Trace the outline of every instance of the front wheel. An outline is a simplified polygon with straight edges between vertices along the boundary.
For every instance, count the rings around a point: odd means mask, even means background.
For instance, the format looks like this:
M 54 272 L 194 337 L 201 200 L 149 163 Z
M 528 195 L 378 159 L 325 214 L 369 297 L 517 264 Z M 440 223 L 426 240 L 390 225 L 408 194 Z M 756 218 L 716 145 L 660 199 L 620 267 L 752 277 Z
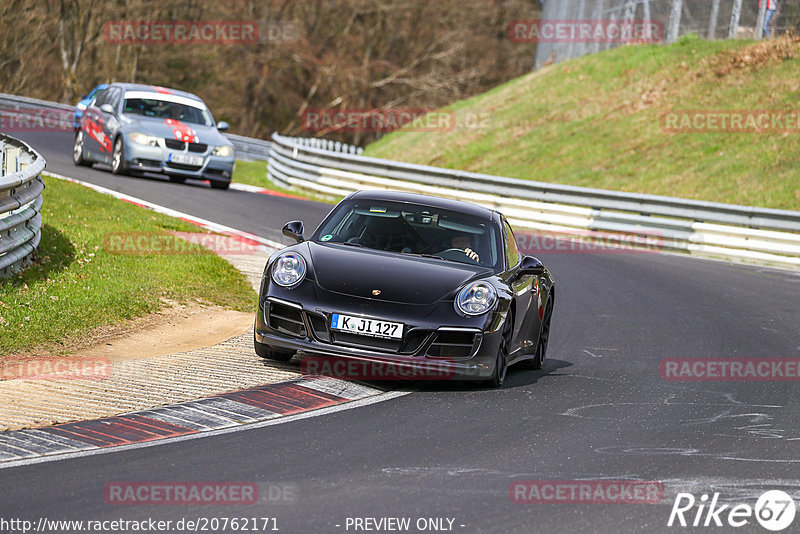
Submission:
M 128 167 L 125 159 L 123 137 L 118 137 L 114 144 L 112 155 L 112 173 L 116 175 L 121 175 L 128 174 Z
M 501 338 L 498 350 L 495 370 L 492 376 L 486 383 L 487 387 L 498 388 L 502 386 L 506 376 L 508 367 L 508 349 L 511 342 L 511 338 L 513 330 L 513 316 L 510 311 L 506 317 L 506 321 L 502 331 Z
M 524 362 L 524 367 L 528 369 L 539 370 L 541 369 L 546 355 L 549 339 L 554 297 L 552 293 L 548 296 L 548 300 L 545 308 L 541 325 L 541 330 L 537 344 L 537 349 L 533 359 Z
M 278 351 L 266 345 L 254 340 L 255 351 L 261 358 L 284 362 L 291 360 L 295 353 L 291 352 Z
M 87 160 L 84 156 L 84 131 L 79 129 L 76 133 L 74 142 L 73 151 L 73 163 L 78 166 L 91 166 L 91 162 Z

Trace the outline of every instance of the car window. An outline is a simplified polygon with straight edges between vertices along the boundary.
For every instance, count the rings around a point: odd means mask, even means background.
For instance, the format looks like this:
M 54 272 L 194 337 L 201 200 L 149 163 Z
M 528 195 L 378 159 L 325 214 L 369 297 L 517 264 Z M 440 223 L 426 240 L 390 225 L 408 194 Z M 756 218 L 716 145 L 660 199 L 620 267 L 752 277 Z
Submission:
M 98 107 L 98 108 L 107 102 L 108 96 L 111 90 L 106 88 L 105 90 L 99 91 L 96 96 L 94 100 L 94 106 Z
M 117 88 L 113 88 L 113 90 L 109 92 L 108 98 L 107 98 L 106 102 L 113 107 L 115 111 L 118 110 L 121 97 L 121 90 Z
M 318 242 L 348 245 L 402 254 L 434 256 L 445 260 L 491 268 L 499 267 L 502 250 L 500 233 L 492 220 L 464 213 L 417 204 L 367 200 L 357 200 L 341 204 L 311 239 Z
M 509 268 L 516 266 L 519 262 L 519 253 L 513 232 L 508 222 L 504 220 L 506 252 L 506 257 Z
M 160 119 L 170 119 L 181 122 L 211 126 L 213 125 L 213 120 L 209 111 L 201 108 L 174 102 L 160 100 L 147 98 L 125 98 L 123 113 L 143 116 Z

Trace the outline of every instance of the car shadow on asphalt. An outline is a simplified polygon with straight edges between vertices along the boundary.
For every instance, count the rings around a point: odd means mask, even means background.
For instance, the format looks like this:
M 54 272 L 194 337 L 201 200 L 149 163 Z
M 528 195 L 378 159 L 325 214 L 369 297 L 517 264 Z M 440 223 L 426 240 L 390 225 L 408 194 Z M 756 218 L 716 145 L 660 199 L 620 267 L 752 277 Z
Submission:
M 575 365 L 571 362 L 555 359 L 545 359 L 541 370 L 524 369 L 516 365 L 509 368 L 503 385 L 499 388 L 492 388 L 475 381 L 462 381 L 454 380 L 450 381 L 405 383 L 405 388 L 412 384 L 417 390 L 430 392 L 443 391 L 497 391 L 507 389 L 525 387 L 535 384 L 545 376 L 567 376 L 558 370 Z
M 165 175 L 155 173 L 143 172 L 124 175 L 118 177 L 133 180 L 144 180 L 156 182 L 160 182 L 177 186 L 201 188 L 202 189 L 211 189 L 210 183 L 206 180 L 200 179 L 187 178 L 185 182 L 173 182 Z M 92 167 L 97 170 L 102 170 L 111 172 L 111 167 L 108 165 L 97 163 Z
M 571 362 L 554 359 L 546 359 L 541 370 L 533 370 L 523 369 L 516 366 L 510 367 L 503 386 L 499 388 L 491 388 L 477 381 L 453 380 L 352 380 L 336 374 L 322 375 L 343 380 L 348 380 L 386 391 L 423 391 L 428 392 L 465 391 L 493 391 L 530 386 L 537 383 L 541 378 L 548 376 L 567 376 L 558 370 L 575 365 Z M 296 358 L 284 365 L 287 370 L 295 370 L 302 373 L 302 367 Z

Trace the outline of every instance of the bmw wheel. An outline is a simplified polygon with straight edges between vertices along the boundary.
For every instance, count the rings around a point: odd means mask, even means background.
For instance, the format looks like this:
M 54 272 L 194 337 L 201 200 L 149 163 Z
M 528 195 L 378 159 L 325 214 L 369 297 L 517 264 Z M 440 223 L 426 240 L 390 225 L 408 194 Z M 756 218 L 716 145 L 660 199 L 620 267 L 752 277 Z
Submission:
M 112 155 L 112 173 L 116 175 L 121 175 L 128 174 L 128 167 L 125 160 L 124 149 L 124 145 L 122 137 L 118 137 L 114 144 Z
M 73 151 L 73 161 L 75 165 L 80 166 L 91 166 L 91 162 L 87 160 L 84 156 L 84 134 L 83 130 L 78 129 L 76 133 L 74 142 Z

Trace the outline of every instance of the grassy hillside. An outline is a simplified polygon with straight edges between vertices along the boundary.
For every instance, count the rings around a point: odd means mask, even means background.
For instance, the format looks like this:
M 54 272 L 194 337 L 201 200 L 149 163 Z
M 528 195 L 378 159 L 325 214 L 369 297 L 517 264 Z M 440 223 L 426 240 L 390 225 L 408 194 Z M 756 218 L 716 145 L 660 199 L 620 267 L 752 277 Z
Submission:
M 144 238 L 143 243 L 167 243 L 158 237 L 172 231 L 197 232 L 198 228 L 183 221 L 147 210 L 68 182 L 47 178 L 42 215 L 45 223 L 35 265 L 10 279 L 0 280 L 0 355 L 43 347 L 58 352 L 69 350 L 72 344 L 83 339 L 96 328 L 124 323 L 128 319 L 143 316 L 164 306 L 164 300 L 182 303 L 196 300 L 242 311 L 255 310 L 256 295 L 243 275 L 224 259 L 196 245 L 187 245 L 183 254 L 153 253 L 140 249 L 140 253 L 121 254 L 108 246 L 109 239 L 128 235 L 127 243 L 133 245 L 137 239 Z
M 630 46 L 548 67 L 507 83 L 488 92 L 453 105 L 459 127 L 447 132 L 398 131 L 369 146 L 366 155 L 540 181 L 778 208 L 800 210 L 799 126 L 791 133 L 667 133 L 662 126 L 662 113 L 669 110 L 776 110 L 800 113 L 800 39 L 785 38 L 758 43 L 747 41 L 702 41 L 689 37 L 671 46 Z

